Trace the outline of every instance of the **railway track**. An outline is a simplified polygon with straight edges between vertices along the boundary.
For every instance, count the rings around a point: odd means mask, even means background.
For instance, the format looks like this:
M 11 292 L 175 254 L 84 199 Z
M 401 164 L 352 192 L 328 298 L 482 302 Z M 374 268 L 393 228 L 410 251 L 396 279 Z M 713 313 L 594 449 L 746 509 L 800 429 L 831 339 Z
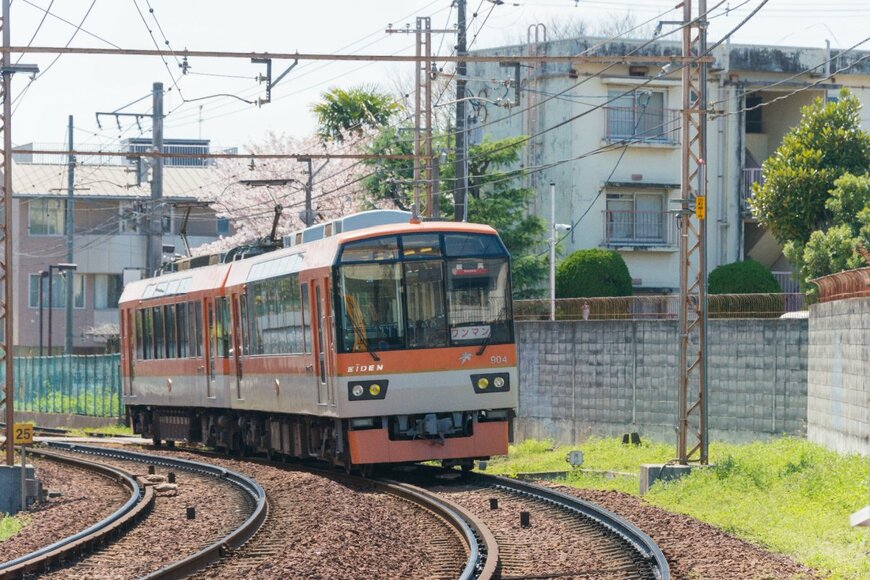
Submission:
M 273 568 L 274 560 L 294 549 L 293 541 L 287 539 L 311 527 L 310 514 L 299 513 L 300 492 L 305 487 L 297 480 L 292 482 L 276 479 L 274 474 L 264 470 L 272 469 L 287 475 L 314 477 L 322 481 L 319 486 L 333 484 L 357 490 L 354 510 L 362 510 L 362 504 L 377 494 L 392 497 L 409 506 L 403 517 L 390 518 L 394 521 L 408 520 L 410 516 L 421 524 L 415 536 L 403 539 L 397 548 L 418 543 L 420 538 L 426 538 L 427 577 L 464 580 L 493 578 L 498 560 L 498 546 L 488 528 L 475 516 L 449 500 L 407 483 L 381 481 L 349 475 L 330 468 L 307 465 L 292 465 L 263 459 L 247 458 L 242 462 L 258 473 L 257 478 L 272 481 L 266 486 L 270 507 L 266 521 L 259 532 L 246 544 L 237 550 L 228 550 L 227 557 L 196 574 L 195 578 L 217 578 L 274 575 L 296 575 L 300 571 L 279 573 Z M 366 577 L 363 571 L 312 563 L 312 568 L 304 572 L 329 577 Z M 409 571 L 391 567 L 385 560 L 375 576 L 406 578 Z M 226 456 L 196 448 L 187 448 L 188 452 L 216 461 L 236 461 Z M 284 494 L 292 484 L 291 494 Z
M 132 474 L 118 469 L 83 459 L 68 456 L 39 449 L 31 449 L 30 455 L 88 471 L 102 477 L 106 477 L 115 481 L 129 491 L 129 497 L 123 505 L 107 517 L 81 531 L 20 557 L 0 563 L 0 578 L 17 578 L 38 573 L 59 565 L 77 554 L 84 553 L 108 542 L 145 517 L 153 506 L 154 496 L 152 487 L 140 487 Z
M 609 511 L 575 497 L 531 483 L 495 476 L 477 474 L 461 477 L 456 474 L 432 468 L 419 467 L 402 478 L 462 506 L 491 530 L 499 550 L 497 578 L 516 580 L 536 578 L 646 578 L 666 580 L 670 577 L 669 565 L 661 550 L 650 538 L 635 526 Z
M 74 540 L 52 550 L 51 560 L 38 561 L 35 554 L 16 564 L 14 570 L 0 570 L 4 577 L 22 577 L 33 572 L 45 572 L 44 577 L 96 576 L 166 578 L 185 577 L 212 564 L 228 551 L 245 543 L 259 528 L 266 517 L 268 510 L 265 494 L 259 484 L 249 478 L 230 470 L 198 462 L 169 457 L 161 457 L 123 450 L 58 442 L 50 442 L 54 451 L 47 454 L 71 461 L 108 464 L 117 472 L 127 471 L 128 485 L 135 471 L 144 472 L 146 464 L 155 477 L 138 476 L 132 484 L 137 494 L 149 500 L 149 517 L 134 527 L 113 525 L 115 536 L 126 527 L 126 534 L 110 543 L 112 531 L 107 531 L 91 543 L 91 553 L 80 558 L 79 542 Z M 170 481 L 169 471 L 175 475 L 177 483 L 156 487 L 139 484 L 160 479 L 162 469 Z M 77 454 L 87 455 L 92 461 L 81 460 Z M 198 505 L 189 511 L 192 501 Z

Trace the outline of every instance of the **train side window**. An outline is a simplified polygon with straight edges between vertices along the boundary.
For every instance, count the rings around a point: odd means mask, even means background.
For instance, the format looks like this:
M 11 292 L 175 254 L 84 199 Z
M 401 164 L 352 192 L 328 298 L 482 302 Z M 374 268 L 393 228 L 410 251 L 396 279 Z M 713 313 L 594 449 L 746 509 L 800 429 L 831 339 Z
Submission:
M 224 297 L 216 298 L 216 317 L 213 332 L 214 343 L 216 356 L 227 358 L 229 355 L 230 344 L 231 338 L 231 329 L 229 325 L 229 315 L 228 300 Z
M 178 354 L 179 358 L 187 358 L 189 355 L 189 337 L 188 328 L 187 307 L 187 303 L 181 303 L 175 306 L 177 307 L 176 321 L 178 332 L 177 338 L 178 348 Z
M 308 353 L 312 353 L 312 341 L 310 333 L 310 316 L 309 311 L 310 307 L 309 294 L 309 287 L 308 283 L 303 283 L 301 286 L 301 304 L 303 339 L 303 352 Z
M 154 359 L 161 359 L 165 358 L 165 348 L 164 327 L 162 307 L 152 307 L 152 311 L 154 330 Z
M 191 338 L 194 339 L 194 343 L 196 346 L 196 357 L 200 357 L 203 356 L 203 331 L 202 333 L 203 320 L 202 303 L 197 301 L 192 303 L 193 309 Z
M 136 310 L 133 312 L 135 323 L 134 321 L 136 346 L 136 360 L 142 360 L 143 356 L 142 355 L 143 338 L 142 331 L 143 327 L 142 322 L 142 310 Z
M 175 304 L 169 304 L 164 307 L 164 315 L 166 338 L 166 350 L 167 358 L 177 358 L 177 339 L 175 309 Z
M 250 354 L 249 349 L 249 335 L 247 305 L 247 295 L 245 294 L 240 295 L 238 300 L 239 316 L 239 328 L 240 332 L 239 343 L 241 351 L 240 355 Z

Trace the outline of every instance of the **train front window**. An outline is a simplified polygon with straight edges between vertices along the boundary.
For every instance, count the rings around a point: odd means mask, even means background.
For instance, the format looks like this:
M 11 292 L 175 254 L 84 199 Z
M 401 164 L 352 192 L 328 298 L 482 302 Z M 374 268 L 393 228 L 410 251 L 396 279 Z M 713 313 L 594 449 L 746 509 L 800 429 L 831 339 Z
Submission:
M 345 264 L 339 270 L 339 295 L 343 297 L 341 324 L 342 330 L 340 338 L 343 352 L 379 351 L 404 348 L 405 344 L 405 328 L 401 289 L 402 281 L 401 265 L 397 263 L 362 263 L 360 264 Z
M 447 319 L 444 298 L 443 271 L 443 261 L 438 260 L 409 262 L 404 264 L 405 274 L 408 323 L 408 348 L 430 348 L 447 346 Z
M 447 294 L 449 309 L 449 327 L 451 343 L 455 346 L 488 343 L 506 343 L 512 341 L 511 322 L 511 311 L 508 261 L 503 259 L 463 258 L 448 261 Z

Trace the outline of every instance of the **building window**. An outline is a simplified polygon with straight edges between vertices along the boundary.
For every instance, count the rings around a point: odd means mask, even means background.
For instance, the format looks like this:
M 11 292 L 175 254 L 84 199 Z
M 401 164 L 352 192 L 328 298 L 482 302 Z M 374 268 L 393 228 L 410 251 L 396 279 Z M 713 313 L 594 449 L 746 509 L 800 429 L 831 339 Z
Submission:
M 609 102 L 606 108 L 607 122 L 607 138 L 618 140 L 629 139 L 641 141 L 664 142 L 672 143 L 677 141 L 677 111 L 665 109 L 666 95 L 664 91 L 635 91 L 625 94 L 625 90 L 612 90 L 607 93 Z
M 66 307 L 66 283 L 69 277 L 69 273 L 54 272 L 52 278 L 51 299 L 53 308 L 61 309 Z M 84 290 L 85 292 L 85 276 L 81 274 L 74 274 L 74 308 L 80 309 L 85 307 Z M 40 275 L 37 273 L 29 275 L 29 308 L 39 308 L 39 281 Z M 49 283 L 47 279 L 43 281 L 43 296 L 42 303 L 44 308 L 48 308 L 49 304 Z
M 758 95 L 750 95 L 746 97 L 745 128 L 745 132 L 749 134 L 759 134 L 764 133 L 763 120 L 762 96 Z
M 230 223 L 228 218 L 217 218 L 216 227 L 216 232 L 218 236 L 226 236 L 230 234 Z
M 64 200 L 54 199 L 32 199 L 28 201 L 28 213 L 29 235 L 63 235 L 65 227 L 65 213 L 66 205 Z
M 123 278 L 121 274 L 96 274 L 94 280 L 94 309 L 114 309 L 118 307 L 119 299 L 123 289 Z
M 670 245 L 673 239 L 670 216 L 665 210 L 666 197 L 664 193 L 607 193 L 604 229 L 604 245 Z

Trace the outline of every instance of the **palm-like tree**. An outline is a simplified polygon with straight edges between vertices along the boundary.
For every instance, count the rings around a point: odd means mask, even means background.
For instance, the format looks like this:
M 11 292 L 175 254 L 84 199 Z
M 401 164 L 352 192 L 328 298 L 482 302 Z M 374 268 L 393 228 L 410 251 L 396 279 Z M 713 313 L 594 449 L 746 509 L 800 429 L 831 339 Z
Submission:
M 322 101 L 312 106 L 312 110 L 317 116 L 319 136 L 325 141 L 343 141 L 346 135 L 350 133 L 361 134 L 365 128 L 379 128 L 385 126 L 401 107 L 393 97 L 370 86 L 360 86 L 347 89 L 335 88 L 322 93 Z

